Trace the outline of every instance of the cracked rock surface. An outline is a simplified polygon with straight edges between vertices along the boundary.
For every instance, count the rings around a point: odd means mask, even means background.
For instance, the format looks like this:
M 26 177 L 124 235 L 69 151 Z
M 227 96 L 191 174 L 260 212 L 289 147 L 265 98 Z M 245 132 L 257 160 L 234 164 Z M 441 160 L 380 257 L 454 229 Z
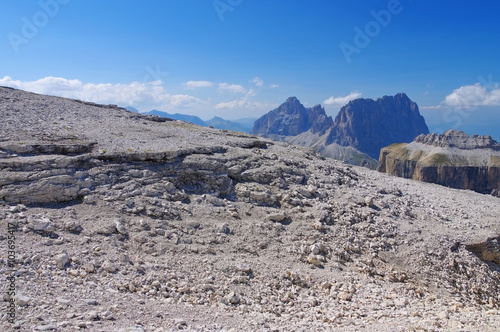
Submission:
M 1 331 L 272 331 L 465 331 L 496 331 L 500 325 L 500 200 L 494 197 L 390 176 L 326 159 L 309 150 L 240 133 L 205 128 L 178 121 L 161 121 L 118 108 L 0 88 L 0 206 L 1 280 L 3 308 L 8 305 L 8 225 L 15 225 L 16 323 L 9 324 L 6 309 L 1 310 Z

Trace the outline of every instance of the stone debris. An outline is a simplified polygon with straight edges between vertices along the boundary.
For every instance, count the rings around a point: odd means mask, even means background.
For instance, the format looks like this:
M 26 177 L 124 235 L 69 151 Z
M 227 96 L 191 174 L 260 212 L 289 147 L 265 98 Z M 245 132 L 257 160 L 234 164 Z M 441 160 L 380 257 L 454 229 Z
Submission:
M 0 132 L 0 178 L 0 219 L 16 226 L 16 324 L 0 321 L 0 331 L 74 331 L 82 329 L 89 331 L 384 331 L 391 330 L 496 331 L 500 325 L 499 221 L 500 209 L 498 198 L 411 181 L 321 158 L 309 150 L 240 133 L 226 132 L 175 121 L 159 122 L 119 109 L 88 105 L 78 101 L 35 95 L 0 87 L 0 123 L 6 128 Z M 7 226 L 0 229 L 2 247 L 1 286 L 7 285 Z M 6 291 L 2 296 L 5 308 L 10 298 Z M 59 126 L 72 126 L 70 131 Z

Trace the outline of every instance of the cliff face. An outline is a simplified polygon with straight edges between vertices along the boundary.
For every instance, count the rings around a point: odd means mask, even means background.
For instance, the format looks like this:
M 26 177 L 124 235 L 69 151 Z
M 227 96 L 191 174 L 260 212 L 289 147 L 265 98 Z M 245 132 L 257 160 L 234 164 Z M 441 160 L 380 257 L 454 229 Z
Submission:
M 377 160 L 381 148 L 395 142 L 410 142 L 420 134 L 425 134 L 429 132 L 424 119 L 420 114 L 417 104 L 411 101 L 405 94 L 401 93 L 394 96 L 385 96 L 377 100 L 367 99 L 358 99 L 350 102 L 342 108 L 334 122 L 320 105 L 310 108 L 306 108 L 294 97 L 290 98 L 276 109 L 271 111 L 256 121 L 252 133 L 256 135 L 282 140 L 312 148 L 326 156 L 349 163 L 366 166 L 370 168 L 376 168 Z
M 404 93 L 400 93 L 394 96 L 385 96 L 377 100 L 365 99 L 361 99 L 353 100 L 343 107 L 337 116 L 333 125 L 333 129 L 327 139 L 327 143 L 337 143 L 343 146 L 351 146 L 363 152 L 376 159 L 379 157 L 380 149 L 396 142 L 410 142 L 417 136 L 421 134 L 428 134 L 429 131 L 424 119 L 420 114 L 417 104 L 409 99 Z
M 434 183 L 458 189 L 468 189 L 483 193 L 491 193 L 500 197 L 498 192 L 500 188 L 500 145 L 489 136 L 481 136 L 475 135 L 471 137 L 460 131 L 450 130 L 440 135 L 432 134 L 418 136 L 411 144 L 394 144 L 381 150 L 379 161 L 378 170 L 385 173 L 421 181 Z

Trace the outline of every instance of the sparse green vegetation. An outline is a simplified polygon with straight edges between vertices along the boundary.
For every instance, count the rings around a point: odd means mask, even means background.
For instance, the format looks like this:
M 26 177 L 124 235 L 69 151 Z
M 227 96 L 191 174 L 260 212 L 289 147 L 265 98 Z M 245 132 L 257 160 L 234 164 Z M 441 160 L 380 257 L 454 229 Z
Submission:
M 431 163 L 439 165 L 451 164 L 449 159 L 446 155 L 442 154 L 433 154 L 430 159 Z
M 500 166 L 500 157 L 496 156 L 491 156 L 490 165 L 493 166 Z

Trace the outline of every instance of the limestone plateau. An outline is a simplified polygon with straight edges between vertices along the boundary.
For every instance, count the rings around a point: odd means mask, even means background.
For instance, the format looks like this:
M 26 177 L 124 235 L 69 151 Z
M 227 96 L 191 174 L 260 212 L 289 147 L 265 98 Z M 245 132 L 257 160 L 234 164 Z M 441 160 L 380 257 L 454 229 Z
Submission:
M 500 208 L 498 198 L 392 176 L 325 158 L 312 150 L 247 134 L 196 126 L 189 123 L 133 113 L 118 107 L 36 94 L 0 87 L 0 284 L 2 295 L 0 331 L 178 331 L 396 331 L 400 330 L 497 331 L 500 324 Z M 7 322 L 8 280 L 12 268 L 8 266 L 8 250 L 15 250 L 16 323 Z M 8 248 L 8 224 L 16 227 L 15 249 Z
M 368 99 L 357 99 L 350 102 L 340 110 L 334 121 L 319 104 L 311 108 L 306 108 L 294 97 L 290 98 L 276 109 L 271 111 L 256 121 L 252 133 L 261 136 L 292 143 L 312 148 L 325 156 L 344 161 L 351 164 L 376 168 L 378 158 L 380 153 L 380 149 L 393 143 L 410 142 L 417 136 L 421 134 L 428 134 L 429 131 L 424 119 L 420 114 L 417 104 L 412 101 L 402 92 L 393 96 L 385 96 L 376 100 Z
M 450 130 L 440 135 L 433 134 L 419 136 L 410 144 L 394 144 L 381 150 L 378 170 L 389 174 L 426 182 L 435 183 L 453 188 L 473 190 L 482 193 L 500 197 L 500 144 L 488 136 L 470 136 L 460 131 Z

